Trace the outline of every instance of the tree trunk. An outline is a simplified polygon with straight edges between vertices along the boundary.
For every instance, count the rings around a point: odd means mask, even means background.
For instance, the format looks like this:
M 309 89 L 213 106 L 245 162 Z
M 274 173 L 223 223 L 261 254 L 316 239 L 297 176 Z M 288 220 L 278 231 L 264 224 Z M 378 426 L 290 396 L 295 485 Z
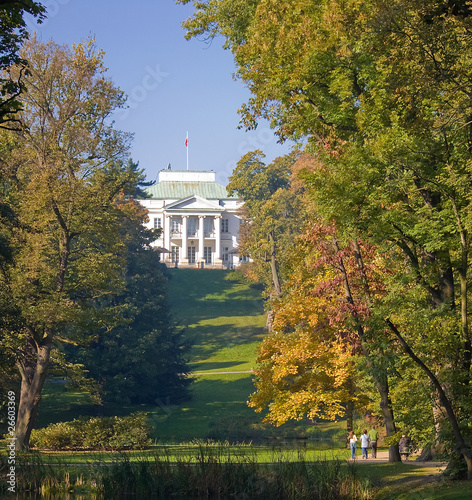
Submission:
M 393 412 L 389 396 L 388 380 L 386 376 L 381 379 L 378 376 L 375 380 L 377 388 L 381 398 L 380 404 L 384 418 L 387 437 L 395 433 L 396 431 Z M 389 462 L 401 462 L 401 457 L 399 451 L 398 445 L 391 445 L 389 448 Z
M 272 309 L 268 311 L 267 315 L 266 324 L 265 328 L 268 333 L 271 333 L 273 330 L 273 326 L 272 328 L 273 323 L 274 313 Z
M 389 395 L 389 389 L 387 376 L 372 375 L 381 399 L 380 404 L 384 418 L 387 436 L 389 436 L 396 431 L 395 427 L 393 411 Z M 342 257 L 339 257 L 339 269 L 342 275 L 346 301 L 354 307 L 354 302 L 349 281 L 348 275 L 346 271 Z M 352 315 L 356 323 L 359 338 L 362 343 L 362 347 L 363 353 L 366 358 L 369 365 L 373 365 L 368 347 L 364 341 L 364 330 L 360 321 L 354 308 L 353 309 Z M 360 249 L 356 241 L 353 242 L 356 261 L 363 278 L 364 290 L 367 295 L 369 294 L 369 287 L 365 272 Z M 399 452 L 398 445 L 389 446 L 389 462 L 400 462 L 401 458 Z M 340 251 L 338 243 L 335 240 L 334 244 L 338 254 Z
M 472 343 L 469 331 L 468 316 L 468 251 L 469 245 L 467 231 L 464 229 L 458 209 L 454 201 L 453 203 L 453 207 L 459 231 L 461 243 L 461 264 L 459 268 L 460 292 L 461 314 L 461 324 L 463 347 L 463 366 L 464 378 L 463 383 L 468 384 L 472 359 Z
M 350 433 L 354 428 L 354 410 L 355 408 L 353 399 L 354 393 L 354 386 L 353 381 L 351 376 L 347 381 L 347 386 L 350 397 L 346 405 L 346 446 L 348 449 L 350 445 L 349 438 Z
M 271 244 L 270 263 L 272 278 L 275 294 L 279 297 L 281 294 L 281 288 L 280 281 L 278 273 L 276 255 L 276 245 L 274 236 L 272 230 L 269 234 L 269 239 Z
M 472 480 L 472 451 L 467 445 L 464 438 L 451 403 L 440 383 L 432 372 L 416 355 L 403 337 L 400 332 L 390 320 L 386 319 L 387 324 L 400 342 L 406 353 L 426 374 L 435 388 L 437 392 L 439 400 L 444 408 L 446 412 L 448 420 L 451 425 L 455 439 L 458 451 L 462 456 L 467 466 L 467 476 L 468 480 Z
M 16 443 L 17 449 L 22 450 L 28 449 L 31 432 L 38 412 L 38 406 L 41 399 L 41 395 L 46 376 L 49 363 L 51 347 L 51 343 L 48 339 L 37 350 L 33 366 L 29 367 L 19 366 L 19 370 L 21 374 L 21 386 L 16 427 Z
M 354 404 L 353 400 L 354 392 L 354 386 L 352 378 L 353 377 L 349 377 L 346 385 L 347 385 L 350 398 L 346 405 L 346 428 L 348 436 L 355 426 L 353 425 L 354 419 Z

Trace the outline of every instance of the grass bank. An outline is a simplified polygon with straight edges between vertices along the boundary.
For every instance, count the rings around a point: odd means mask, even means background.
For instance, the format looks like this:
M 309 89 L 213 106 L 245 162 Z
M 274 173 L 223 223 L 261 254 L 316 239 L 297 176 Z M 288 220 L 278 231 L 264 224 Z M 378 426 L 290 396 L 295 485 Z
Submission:
M 159 442 L 179 442 L 212 437 L 217 439 L 246 440 L 251 438 L 250 434 L 232 433 L 225 435 L 220 432 L 222 425 L 228 418 L 235 422 L 256 422 L 261 419 L 245 404 L 253 389 L 251 371 L 254 367 L 257 354 L 257 346 L 264 333 L 265 315 L 260 292 L 246 284 L 227 279 L 233 274 L 223 270 L 171 269 L 169 273 L 169 299 L 173 319 L 193 345 L 189 354 L 191 367 L 196 374 L 191 390 L 192 399 L 182 405 L 173 407 L 161 406 L 155 409 L 151 416 L 155 424 L 156 436 Z

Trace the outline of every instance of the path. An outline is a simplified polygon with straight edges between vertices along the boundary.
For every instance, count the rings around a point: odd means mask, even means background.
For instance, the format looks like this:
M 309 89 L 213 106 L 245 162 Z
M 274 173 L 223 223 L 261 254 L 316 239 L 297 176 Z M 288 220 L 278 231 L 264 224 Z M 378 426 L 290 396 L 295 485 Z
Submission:
M 363 459 L 360 453 L 356 455 L 355 463 L 388 463 L 389 454 L 388 450 L 377 451 L 377 458 L 372 458 L 369 450 L 368 459 Z M 426 467 L 437 468 L 438 472 L 444 470 L 448 464 L 446 462 L 418 461 L 417 462 L 414 456 L 412 460 L 404 461 L 403 463 Z
M 192 375 L 200 376 L 203 375 L 213 375 L 232 374 L 251 373 L 253 373 L 253 370 L 248 370 L 244 371 L 226 371 L 206 372 L 191 372 Z

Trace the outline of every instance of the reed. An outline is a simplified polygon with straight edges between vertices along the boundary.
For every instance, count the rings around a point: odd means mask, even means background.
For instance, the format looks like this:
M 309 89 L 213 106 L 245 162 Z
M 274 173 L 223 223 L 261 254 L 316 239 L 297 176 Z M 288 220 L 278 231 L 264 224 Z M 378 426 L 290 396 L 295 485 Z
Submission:
M 25 455 L 18 469 L 18 491 L 28 491 L 42 495 L 65 492 L 77 494 L 94 494 L 98 498 L 120 498 L 126 496 L 146 498 L 233 498 L 321 499 L 371 499 L 371 486 L 364 480 L 358 479 L 355 468 L 346 466 L 340 461 L 320 460 L 312 462 L 304 461 L 291 461 L 282 456 L 269 463 L 259 464 L 249 448 L 247 453 L 232 453 L 232 447 L 201 445 L 187 455 L 176 458 L 165 451 L 132 462 L 126 454 L 119 455 L 112 463 L 102 461 L 74 466 L 67 464 L 44 464 L 37 455 Z

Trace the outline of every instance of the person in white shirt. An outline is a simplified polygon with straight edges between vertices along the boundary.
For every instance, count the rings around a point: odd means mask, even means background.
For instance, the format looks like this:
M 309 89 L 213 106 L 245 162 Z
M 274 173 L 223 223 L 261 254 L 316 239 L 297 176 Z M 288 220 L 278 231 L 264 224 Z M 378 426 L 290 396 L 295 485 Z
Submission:
M 351 430 L 349 437 L 350 446 L 351 454 L 351 459 L 355 459 L 355 453 L 357 446 L 357 438 L 354 432 L 352 431 Z
M 361 441 L 362 455 L 364 459 L 368 459 L 368 450 L 370 439 L 366 428 L 360 438 Z

